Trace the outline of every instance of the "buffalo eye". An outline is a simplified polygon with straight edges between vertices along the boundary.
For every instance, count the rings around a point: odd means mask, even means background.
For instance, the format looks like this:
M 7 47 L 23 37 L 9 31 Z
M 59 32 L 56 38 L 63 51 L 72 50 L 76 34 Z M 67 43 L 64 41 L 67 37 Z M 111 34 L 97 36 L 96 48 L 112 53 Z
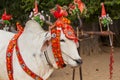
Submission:
M 60 42 L 65 42 L 65 40 L 63 39 L 61 39 Z

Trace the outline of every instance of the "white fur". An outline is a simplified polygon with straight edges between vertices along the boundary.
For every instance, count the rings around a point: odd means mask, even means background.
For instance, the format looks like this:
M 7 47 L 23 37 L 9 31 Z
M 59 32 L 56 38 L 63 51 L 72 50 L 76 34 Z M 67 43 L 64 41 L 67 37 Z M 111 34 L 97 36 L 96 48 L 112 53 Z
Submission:
M 47 50 L 50 61 L 52 63 L 53 67 L 49 66 L 47 62 L 43 52 L 41 52 L 41 49 L 46 40 L 48 40 L 50 37 L 50 33 L 46 32 L 42 29 L 38 23 L 33 20 L 31 20 L 27 22 L 23 33 L 22 34 L 19 38 L 18 40 L 18 44 L 20 49 L 21 54 L 27 66 L 35 73 L 40 76 L 45 80 L 49 77 L 52 72 L 53 72 L 54 68 L 57 68 L 56 62 L 55 62 L 53 54 L 51 49 L 51 45 L 48 46 Z M 9 80 L 8 77 L 6 67 L 6 50 L 9 43 L 9 42 L 14 35 L 13 33 L 2 31 L 0 31 L 0 80 Z M 64 59 L 66 64 L 68 64 L 73 67 L 78 66 L 79 66 L 74 60 L 78 59 L 81 59 L 79 55 L 78 54 L 76 46 L 73 40 L 68 40 L 63 33 L 61 33 L 61 39 L 64 39 L 66 41 L 65 43 L 61 42 L 61 49 L 63 53 L 63 59 Z M 18 62 L 16 54 L 14 49 L 13 58 L 13 64 L 14 76 L 14 80 L 34 80 L 23 71 L 20 66 Z M 66 56 L 69 55 L 70 57 Z M 47 37 L 46 35 L 47 33 Z M 73 60 L 71 59 L 75 59 Z

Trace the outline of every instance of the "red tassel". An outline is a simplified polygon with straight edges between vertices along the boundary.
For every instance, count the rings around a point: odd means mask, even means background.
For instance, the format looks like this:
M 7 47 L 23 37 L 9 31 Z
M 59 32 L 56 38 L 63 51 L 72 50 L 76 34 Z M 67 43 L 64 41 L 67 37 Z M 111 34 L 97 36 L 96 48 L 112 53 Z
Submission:
M 114 58 L 113 55 L 113 50 L 111 50 L 110 59 L 109 70 L 110 68 L 110 79 L 112 79 L 113 71 Z

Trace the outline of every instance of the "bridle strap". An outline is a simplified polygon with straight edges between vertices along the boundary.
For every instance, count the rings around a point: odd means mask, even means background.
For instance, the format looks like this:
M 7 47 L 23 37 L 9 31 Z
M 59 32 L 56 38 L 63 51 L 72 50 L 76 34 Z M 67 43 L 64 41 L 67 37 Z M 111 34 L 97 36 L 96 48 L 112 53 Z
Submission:
M 48 56 L 48 52 L 46 51 L 44 51 L 44 54 L 47 62 L 50 67 L 53 67 L 52 62 L 51 64 L 50 60 Z
M 52 35 L 51 39 L 52 45 L 52 50 L 57 64 L 59 68 L 63 68 L 65 65 L 62 55 L 60 44 L 60 38 L 61 32 L 62 30 L 65 35 L 66 37 L 67 38 L 74 41 L 76 44 L 78 41 L 78 40 L 76 36 L 75 37 L 74 29 L 73 29 L 71 25 L 70 27 L 70 20 L 66 19 L 68 18 L 63 17 L 59 18 L 55 23 L 55 27 L 54 25 L 51 29 L 51 37 Z
M 59 68 L 63 68 L 65 65 L 62 55 L 60 44 L 60 39 L 61 29 L 60 28 L 62 27 L 57 27 L 57 26 L 51 29 L 51 39 L 52 45 L 52 49 L 55 59 L 56 63 L 58 67 Z

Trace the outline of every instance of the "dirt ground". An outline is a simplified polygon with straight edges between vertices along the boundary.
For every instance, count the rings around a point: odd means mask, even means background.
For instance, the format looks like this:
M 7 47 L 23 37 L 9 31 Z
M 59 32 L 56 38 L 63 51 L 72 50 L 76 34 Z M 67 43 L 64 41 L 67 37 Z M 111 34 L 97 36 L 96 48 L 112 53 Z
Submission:
M 110 80 L 109 77 L 110 77 L 109 74 L 109 66 L 110 60 L 109 62 L 110 56 L 110 48 L 106 47 L 108 48 L 105 47 L 103 51 L 104 52 L 102 52 L 98 54 L 92 54 L 89 56 L 85 54 L 84 55 L 82 54 L 81 56 L 83 60 L 83 63 L 81 67 L 82 69 L 82 80 Z M 68 67 L 66 67 L 66 68 L 58 70 L 55 70 L 51 76 L 48 80 L 72 80 L 72 68 Z M 120 61 L 119 63 L 120 59 L 120 48 L 115 48 L 114 51 L 114 57 L 113 72 L 113 76 L 112 80 L 120 80 Z M 75 73 L 75 80 L 80 80 L 79 73 L 79 68 L 76 68 Z

